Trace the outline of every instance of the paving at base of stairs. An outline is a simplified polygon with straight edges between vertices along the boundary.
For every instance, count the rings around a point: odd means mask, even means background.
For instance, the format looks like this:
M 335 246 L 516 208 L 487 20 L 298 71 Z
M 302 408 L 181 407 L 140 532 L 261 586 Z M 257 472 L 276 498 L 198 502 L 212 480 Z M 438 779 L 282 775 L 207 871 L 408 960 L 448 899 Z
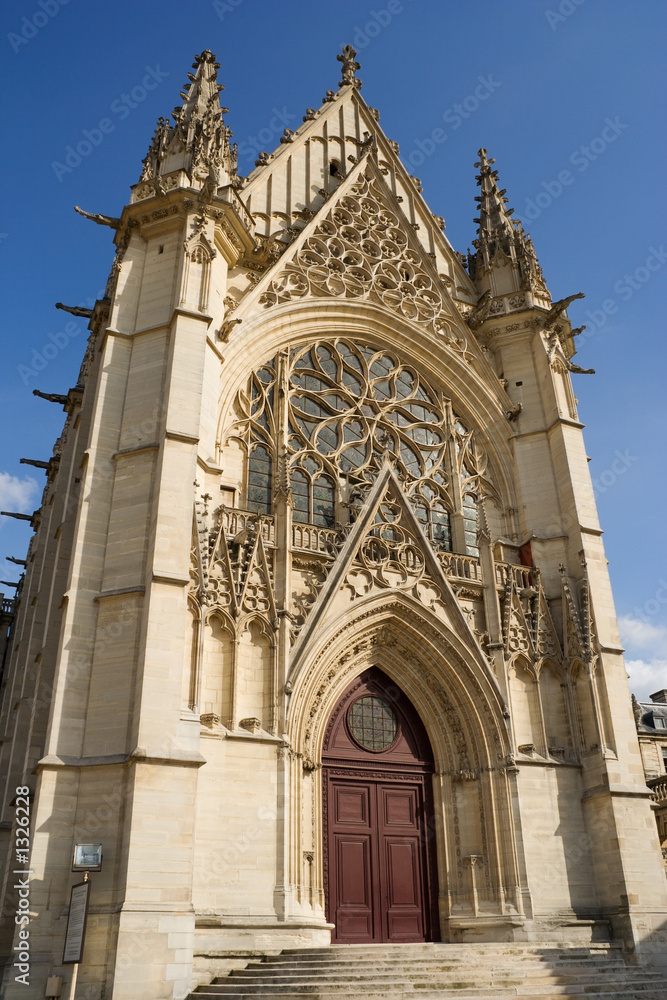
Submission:
M 513 997 L 529 1000 L 580 1000 L 584 997 L 609 1000 L 667 1000 L 667 980 L 655 969 L 627 965 L 619 944 L 603 943 L 574 947 L 546 943 L 537 945 L 421 944 L 406 945 L 334 946 L 324 949 L 287 950 L 262 960 L 250 960 L 245 967 L 197 988 L 187 1000 L 222 997 L 232 1000 L 262 996 L 280 1000 L 339 998 L 349 1000 L 433 1000 L 448 997 L 464 1000 L 502 1000 Z

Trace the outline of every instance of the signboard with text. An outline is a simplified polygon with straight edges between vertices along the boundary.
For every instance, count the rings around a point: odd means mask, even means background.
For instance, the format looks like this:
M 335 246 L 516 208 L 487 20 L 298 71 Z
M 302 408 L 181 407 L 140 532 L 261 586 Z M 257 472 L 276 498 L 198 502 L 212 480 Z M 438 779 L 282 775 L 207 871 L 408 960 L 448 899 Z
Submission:
M 81 961 L 83 951 L 90 889 L 91 882 L 86 881 L 72 886 L 66 936 L 63 959 L 63 964 L 75 964 Z

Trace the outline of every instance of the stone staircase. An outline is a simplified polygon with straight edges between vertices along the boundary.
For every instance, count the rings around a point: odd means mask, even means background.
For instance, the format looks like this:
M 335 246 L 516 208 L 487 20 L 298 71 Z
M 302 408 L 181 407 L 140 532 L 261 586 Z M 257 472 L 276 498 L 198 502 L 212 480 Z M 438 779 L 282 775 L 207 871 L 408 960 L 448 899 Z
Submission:
M 626 965 L 619 944 L 604 942 L 579 947 L 550 944 L 434 944 L 349 946 L 283 951 L 277 956 L 249 962 L 246 967 L 196 989 L 187 1000 L 225 997 L 229 1000 L 264 996 L 279 1000 L 339 998 L 343 1000 L 447 1000 L 503 1000 L 510 997 L 528 1000 L 580 1000 L 584 997 L 606 1000 L 667 1000 L 667 981 L 656 971 Z

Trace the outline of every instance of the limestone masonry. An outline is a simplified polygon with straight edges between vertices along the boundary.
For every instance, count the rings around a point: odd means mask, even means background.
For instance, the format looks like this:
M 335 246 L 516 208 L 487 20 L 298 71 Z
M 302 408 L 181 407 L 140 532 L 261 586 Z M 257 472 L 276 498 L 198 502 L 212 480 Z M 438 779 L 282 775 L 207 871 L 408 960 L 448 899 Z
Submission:
M 360 90 L 354 49 L 343 48 L 341 83 L 242 178 L 219 101 L 218 64 L 209 50 L 197 56 L 172 122 L 160 119 L 129 202 L 118 218 L 80 212 L 113 232 L 116 252 L 104 297 L 88 311 L 91 332 L 77 385 L 54 399 L 67 415 L 50 461 L 8 648 L 0 717 L 2 809 L 4 997 L 43 998 L 48 977 L 63 977 L 65 993 L 74 967 L 62 964 L 76 844 L 102 844 L 102 869 L 92 873 L 87 933 L 75 996 L 95 1000 L 177 999 L 254 955 L 289 949 L 441 942 L 503 944 L 620 942 L 630 964 L 667 964 L 667 886 L 626 678 L 606 563 L 571 375 L 580 373 L 567 307 L 578 295 L 552 300 L 529 235 L 513 220 L 487 150 L 478 151 L 478 229 L 472 256 L 456 253 Z M 29 923 L 14 923 L 18 906 L 16 788 L 31 800 Z M 17 982 L 16 955 L 29 939 L 30 985 Z

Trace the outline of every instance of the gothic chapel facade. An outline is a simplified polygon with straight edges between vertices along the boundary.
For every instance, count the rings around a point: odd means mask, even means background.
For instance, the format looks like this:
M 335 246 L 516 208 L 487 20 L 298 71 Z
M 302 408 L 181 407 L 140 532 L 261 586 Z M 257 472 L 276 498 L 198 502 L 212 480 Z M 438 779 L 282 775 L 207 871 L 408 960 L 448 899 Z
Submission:
M 640 962 L 666 947 L 667 890 L 638 747 L 601 536 L 571 380 L 575 334 L 565 312 L 572 298 L 553 302 L 528 235 L 512 220 L 487 151 L 479 151 L 479 225 L 473 256 L 456 253 L 361 93 L 352 48 L 343 49 L 341 84 L 243 178 L 220 109 L 215 56 L 198 55 L 173 123 L 160 119 L 138 182 L 120 218 L 89 216 L 115 230 L 116 255 L 105 296 L 90 313 L 91 334 L 77 385 L 61 398 L 67 419 L 48 466 L 7 663 L 2 718 L 5 955 L 13 946 L 14 790 L 28 785 L 33 799 L 29 992 L 5 969 L 5 997 L 43 997 L 47 975 L 66 974 L 61 966 L 75 843 L 102 843 L 103 868 L 94 874 L 79 989 L 115 1000 L 180 999 L 231 953 L 350 943 L 587 940 L 606 929 Z

